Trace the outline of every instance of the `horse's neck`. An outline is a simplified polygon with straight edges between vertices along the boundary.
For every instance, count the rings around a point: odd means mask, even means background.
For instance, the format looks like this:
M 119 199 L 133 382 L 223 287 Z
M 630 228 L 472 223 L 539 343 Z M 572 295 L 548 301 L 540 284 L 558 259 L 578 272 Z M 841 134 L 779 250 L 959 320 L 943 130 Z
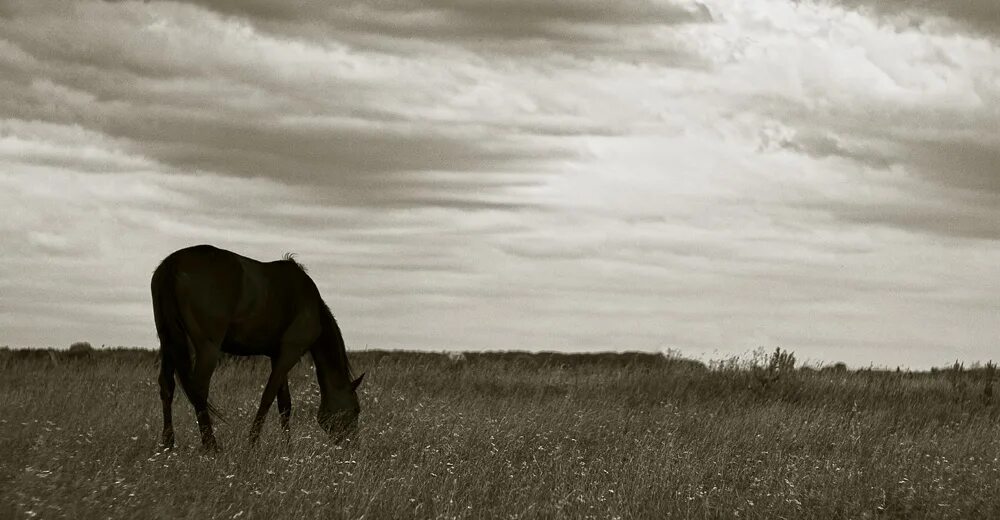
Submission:
M 350 382 L 350 378 L 345 367 L 341 366 L 340 358 L 334 349 L 338 346 L 324 342 L 320 342 L 312 347 L 311 352 L 316 369 L 318 381 L 323 392 L 330 392 L 340 390 L 349 386 Z

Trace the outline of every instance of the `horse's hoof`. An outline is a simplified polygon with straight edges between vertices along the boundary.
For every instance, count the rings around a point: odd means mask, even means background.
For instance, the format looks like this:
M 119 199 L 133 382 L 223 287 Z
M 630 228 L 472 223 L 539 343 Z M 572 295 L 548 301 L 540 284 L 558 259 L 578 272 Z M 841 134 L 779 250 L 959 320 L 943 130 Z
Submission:
M 220 444 L 213 439 L 202 444 L 203 451 L 207 453 L 214 454 L 222 452 L 222 448 Z

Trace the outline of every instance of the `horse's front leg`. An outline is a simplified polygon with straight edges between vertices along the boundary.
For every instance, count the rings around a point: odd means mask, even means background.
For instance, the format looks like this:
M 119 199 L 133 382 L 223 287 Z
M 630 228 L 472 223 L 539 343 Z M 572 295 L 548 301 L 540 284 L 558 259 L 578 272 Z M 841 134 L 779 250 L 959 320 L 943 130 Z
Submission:
M 267 414 L 276 397 L 279 399 L 279 413 L 283 413 L 282 425 L 286 430 L 288 426 L 288 420 L 284 413 L 285 404 L 287 404 L 287 411 L 290 416 L 290 397 L 287 382 L 287 374 L 299 358 L 298 351 L 287 345 L 283 344 L 277 356 L 272 359 L 272 369 L 263 393 L 259 407 L 250 431 L 250 441 L 251 445 L 257 444 Z M 281 402 L 287 399 L 285 403 Z

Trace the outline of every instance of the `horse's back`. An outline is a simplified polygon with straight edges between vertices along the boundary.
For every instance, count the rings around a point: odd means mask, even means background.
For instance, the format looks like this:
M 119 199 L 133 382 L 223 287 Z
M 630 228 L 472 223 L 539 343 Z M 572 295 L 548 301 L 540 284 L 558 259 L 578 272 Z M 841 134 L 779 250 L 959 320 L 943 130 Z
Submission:
M 203 245 L 182 249 L 174 253 L 163 262 L 173 261 L 176 280 L 175 288 L 180 298 L 193 303 L 198 302 L 205 304 L 210 303 L 223 306 L 230 310 L 240 294 L 242 279 L 241 257 L 235 253 L 210 246 Z
M 166 257 L 154 273 L 152 282 L 154 298 L 160 293 L 169 298 L 174 298 L 181 318 L 192 340 L 206 339 L 212 341 L 221 341 L 225 336 L 242 296 L 242 271 L 240 255 L 213 246 L 199 245 L 179 250 Z
M 186 248 L 169 255 L 160 266 L 173 272 L 173 291 L 190 336 L 221 342 L 225 351 L 235 354 L 269 354 L 292 331 L 305 331 L 308 336 L 318 329 L 317 310 L 322 303 L 316 286 L 300 266 L 291 260 L 261 262 L 217 247 L 204 245 Z
M 305 319 L 311 323 L 320 302 L 318 291 L 310 278 L 295 264 L 289 261 L 259 262 L 253 261 L 242 264 L 242 283 L 243 291 L 237 305 L 227 337 L 231 344 L 232 353 L 250 352 L 279 344 L 291 327 Z

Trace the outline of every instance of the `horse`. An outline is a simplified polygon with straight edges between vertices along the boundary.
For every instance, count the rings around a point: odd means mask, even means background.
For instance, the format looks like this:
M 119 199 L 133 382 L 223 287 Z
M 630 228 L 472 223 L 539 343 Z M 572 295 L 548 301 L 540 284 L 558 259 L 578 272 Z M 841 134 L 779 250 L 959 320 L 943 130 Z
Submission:
M 158 379 L 163 417 L 162 445 L 165 450 L 173 448 L 175 440 L 172 422 L 172 404 L 176 379 L 195 410 L 203 448 L 209 451 L 219 451 L 221 447 L 213 433 L 211 416 L 221 417 L 209 400 L 210 379 L 222 353 L 244 356 L 262 355 L 270 357 L 271 370 L 250 433 L 250 445 L 257 444 L 269 408 L 276 397 L 282 430 L 289 432 L 291 401 L 286 374 L 308 350 L 313 359 L 321 397 L 316 420 L 337 444 L 356 430 L 360 407 L 356 391 L 365 376 L 353 378 L 340 328 L 305 268 L 289 254 L 279 261 L 263 262 L 209 245 L 198 245 L 173 252 L 158 265 L 150 279 L 155 324 L 160 343 L 161 366 Z

